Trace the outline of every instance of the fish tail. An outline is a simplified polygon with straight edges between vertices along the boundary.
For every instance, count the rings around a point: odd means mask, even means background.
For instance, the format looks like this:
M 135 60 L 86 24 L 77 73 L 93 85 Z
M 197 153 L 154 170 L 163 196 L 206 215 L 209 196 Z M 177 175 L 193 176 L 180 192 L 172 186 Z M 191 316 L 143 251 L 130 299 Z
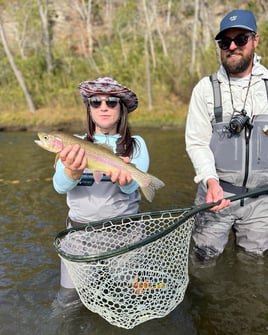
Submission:
M 146 199 L 150 202 L 152 202 L 153 199 L 155 194 L 155 191 L 165 186 L 164 182 L 157 178 L 157 177 L 150 175 L 151 179 L 150 183 L 146 186 L 141 186 L 141 189 Z

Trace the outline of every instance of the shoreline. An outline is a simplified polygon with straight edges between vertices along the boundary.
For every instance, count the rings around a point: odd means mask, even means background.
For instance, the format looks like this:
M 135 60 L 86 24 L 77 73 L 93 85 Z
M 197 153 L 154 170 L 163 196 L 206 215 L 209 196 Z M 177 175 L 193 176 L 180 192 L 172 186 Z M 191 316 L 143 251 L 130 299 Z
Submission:
M 80 128 L 69 126 L 62 126 L 60 125 L 56 126 L 56 125 L 52 127 L 40 127 L 34 126 L 36 127 L 15 126 L 1 126 L 0 129 L 0 133 L 11 132 L 34 132 L 45 131 L 49 132 L 52 131 L 73 132 L 82 132 L 87 130 L 82 127 Z M 180 129 L 184 128 L 184 125 L 178 125 L 170 126 L 172 125 L 148 126 L 132 125 L 131 128 L 134 129 L 158 129 L 162 130 L 175 129 Z

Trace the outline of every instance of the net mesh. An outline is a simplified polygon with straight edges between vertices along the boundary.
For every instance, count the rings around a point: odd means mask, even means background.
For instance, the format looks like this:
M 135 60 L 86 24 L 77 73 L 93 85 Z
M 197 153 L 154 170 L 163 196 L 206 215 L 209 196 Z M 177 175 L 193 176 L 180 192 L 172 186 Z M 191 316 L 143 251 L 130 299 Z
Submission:
M 110 323 L 119 327 L 130 329 L 147 320 L 167 316 L 183 299 L 188 283 L 188 255 L 191 233 L 194 217 L 184 218 L 185 210 L 181 209 L 167 212 L 144 213 L 139 215 L 98 222 L 74 229 L 66 230 L 58 234 L 54 244 L 59 255 L 63 260 L 73 281 L 82 302 L 90 310 L 99 314 Z

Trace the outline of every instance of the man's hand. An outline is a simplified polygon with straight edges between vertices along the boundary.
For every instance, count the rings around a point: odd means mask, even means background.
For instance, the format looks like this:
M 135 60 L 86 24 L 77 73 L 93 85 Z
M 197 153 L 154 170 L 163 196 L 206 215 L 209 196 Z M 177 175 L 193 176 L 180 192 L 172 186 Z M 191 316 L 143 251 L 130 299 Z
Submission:
M 219 184 L 219 183 L 216 179 L 210 178 L 212 179 L 208 179 L 207 183 L 207 187 L 206 202 L 208 203 L 213 202 L 217 202 L 220 200 L 222 200 L 219 205 L 215 206 L 210 209 L 212 211 L 218 211 L 230 205 L 231 201 L 226 199 L 224 199 L 224 193 L 222 188 Z

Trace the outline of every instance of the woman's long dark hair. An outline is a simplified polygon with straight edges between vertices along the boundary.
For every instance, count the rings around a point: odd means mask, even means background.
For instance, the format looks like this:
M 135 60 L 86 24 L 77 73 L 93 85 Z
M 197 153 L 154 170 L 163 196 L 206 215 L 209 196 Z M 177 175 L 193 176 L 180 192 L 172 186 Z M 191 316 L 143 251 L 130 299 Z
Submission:
M 125 105 L 120 101 L 120 117 L 119 121 L 117 125 L 117 133 L 121 136 L 117 141 L 116 154 L 121 156 L 128 157 L 132 158 L 134 151 L 137 147 L 137 143 L 135 139 L 131 135 L 131 131 L 128 122 L 128 111 Z M 91 116 L 89 103 L 87 106 L 87 135 L 86 139 L 91 142 L 94 142 L 95 130 L 96 127 Z

